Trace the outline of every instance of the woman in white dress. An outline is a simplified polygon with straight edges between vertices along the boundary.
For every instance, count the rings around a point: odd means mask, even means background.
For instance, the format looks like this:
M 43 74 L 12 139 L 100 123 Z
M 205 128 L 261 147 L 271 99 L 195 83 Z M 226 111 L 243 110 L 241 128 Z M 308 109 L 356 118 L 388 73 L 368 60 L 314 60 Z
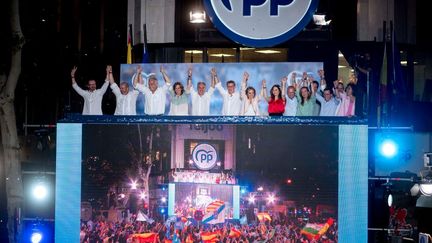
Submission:
M 241 85 L 241 92 L 242 106 L 241 115 L 246 116 L 256 116 L 260 115 L 258 104 L 260 98 L 261 97 L 256 95 L 256 90 L 252 87 L 251 86 L 247 87 L 247 81 L 249 77 L 249 74 L 245 71 Z

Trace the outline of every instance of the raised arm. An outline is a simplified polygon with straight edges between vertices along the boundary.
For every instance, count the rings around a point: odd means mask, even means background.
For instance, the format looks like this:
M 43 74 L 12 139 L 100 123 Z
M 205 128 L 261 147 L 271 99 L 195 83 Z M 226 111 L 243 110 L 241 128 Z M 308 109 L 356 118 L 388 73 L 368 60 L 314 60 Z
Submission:
M 71 71 L 71 77 L 72 85 L 75 84 L 76 84 L 75 75 L 77 70 L 77 66 L 74 66 Z
M 113 76 L 112 71 L 112 67 L 111 65 L 107 65 L 106 70 L 106 76 L 105 81 L 109 81 L 110 84 L 113 84 L 115 82 Z
M 73 88 L 79 95 L 84 97 L 87 93 L 85 90 L 81 89 L 77 83 L 76 84 L 75 76 L 77 68 L 78 67 L 74 66 L 71 71 L 71 75 L 72 85 Z
M 282 93 L 281 91 L 282 99 L 285 100 L 286 98 L 286 86 L 288 78 L 285 76 L 281 79 Z
M 245 92 L 246 92 L 247 82 L 249 78 L 249 74 L 245 71 L 243 75 L 243 77 L 241 85 L 241 94 L 240 96 L 241 98 L 246 100 L 247 98 L 247 96 Z
M 216 84 L 216 82 L 218 82 L 216 70 L 217 69 L 213 68 L 211 70 L 211 87 L 214 88 Z
M 337 87 L 338 83 L 338 80 L 334 80 L 336 81 L 333 81 L 333 91 L 334 95 L 338 98 L 340 98 L 339 95 Z
M 164 69 L 162 65 L 160 67 L 160 71 L 166 84 L 171 84 L 171 81 L 167 74 L 165 69 Z
M 186 91 L 190 92 L 190 91 L 192 87 L 192 69 L 191 66 L 188 70 L 188 75 L 187 82 Z
M 142 69 L 142 68 L 139 64 L 137 67 L 137 71 L 135 75 L 135 77 L 133 81 L 133 84 L 134 88 L 137 88 L 137 85 L 140 84 L 141 84 L 142 76 L 141 77 Z
M 109 85 L 110 81 L 110 79 L 109 78 L 111 74 L 112 76 L 112 67 L 109 65 L 107 65 L 106 70 L 106 78 L 104 83 L 100 89 L 98 90 L 97 90 L 100 95 L 103 95 L 106 91 Z M 114 80 L 113 81 L 114 83 Z
M 267 95 L 267 90 L 266 81 L 265 79 L 263 80 L 262 81 L 261 95 L 268 103 L 269 99 Z
M 215 87 L 219 92 L 222 96 L 223 96 L 227 95 L 227 91 L 223 88 L 221 83 L 217 76 L 217 73 L 215 68 L 212 68 L 211 73 L 213 77 L 213 78 L 215 81 Z

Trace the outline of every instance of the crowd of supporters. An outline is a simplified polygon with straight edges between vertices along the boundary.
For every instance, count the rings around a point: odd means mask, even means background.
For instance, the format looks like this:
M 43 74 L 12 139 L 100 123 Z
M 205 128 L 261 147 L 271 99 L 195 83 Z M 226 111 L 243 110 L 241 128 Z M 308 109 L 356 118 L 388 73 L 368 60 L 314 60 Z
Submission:
M 321 225 L 325 224 L 328 218 L 320 217 L 312 217 L 307 220 L 291 217 L 284 217 L 270 221 L 261 222 L 257 221 L 247 224 L 242 224 L 230 221 L 223 224 L 211 225 L 202 225 L 178 219 L 179 222 L 151 222 L 139 221 L 133 217 L 131 221 L 113 222 L 108 222 L 105 220 L 82 222 L 80 234 L 80 242 L 90 243 L 97 242 L 111 242 L 115 243 L 132 242 L 240 242 L 280 242 L 301 243 L 324 242 L 338 242 L 338 236 L 337 224 L 335 220 L 326 230 L 320 233 L 306 232 L 304 229 L 307 223 L 315 223 Z

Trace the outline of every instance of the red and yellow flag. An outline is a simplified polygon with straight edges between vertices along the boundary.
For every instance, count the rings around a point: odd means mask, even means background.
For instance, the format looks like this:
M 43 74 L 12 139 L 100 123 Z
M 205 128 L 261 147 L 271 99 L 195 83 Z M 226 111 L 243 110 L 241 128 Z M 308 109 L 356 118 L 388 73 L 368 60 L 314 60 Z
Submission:
M 132 64 L 132 25 L 129 25 L 128 32 L 127 50 L 127 64 Z
M 233 227 L 232 227 L 230 231 L 229 236 L 231 238 L 239 238 L 241 236 L 241 232 L 237 229 Z
M 143 243 L 152 242 L 152 243 L 157 241 L 157 233 L 142 233 L 140 234 L 133 234 L 132 237 L 134 243 Z
M 206 243 L 216 242 L 220 241 L 219 240 L 217 236 L 221 233 L 218 231 L 214 231 L 216 232 L 206 232 L 201 234 L 201 237 L 202 241 Z
M 272 221 L 271 217 L 268 213 L 260 212 L 262 213 L 257 213 L 257 215 L 256 215 L 259 221 L 262 222 L 266 221 L 266 220 L 271 222 Z

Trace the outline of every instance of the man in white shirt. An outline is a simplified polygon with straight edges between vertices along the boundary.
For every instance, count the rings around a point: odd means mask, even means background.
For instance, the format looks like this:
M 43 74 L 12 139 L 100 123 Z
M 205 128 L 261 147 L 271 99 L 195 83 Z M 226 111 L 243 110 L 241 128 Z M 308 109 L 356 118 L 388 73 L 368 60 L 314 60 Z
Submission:
M 84 104 L 82 114 L 85 115 L 103 115 L 101 105 L 103 96 L 107 89 L 109 83 L 108 79 L 109 75 L 108 65 L 106 71 L 107 73 L 104 85 L 100 89 L 96 89 L 96 80 L 89 80 L 87 86 L 89 90 L 84 90 L 79 87 L 75 79 L 75 74 L 78 67 L 74 66 L 71 72 L 72 86 L 75 91 L 81 96 L 82 96 L 84 100 Z
M 137 70 L 137 74 L 134 80 L 134 88 L 143 93 L 145 98 L 145 102 L 144 106 L 145 110 L 145 114 L 150 115 L 162 115 L 165 113 L 166 95 L 169 89 L 170 85 L 169 80 L 166 80 L 164 85 L 162 87 L 158 87 L 158 81 L 155 75 L 151 75 L 148 80 L 148 87 L 142 84 L 142 67 L 138 64 Z
M 298 102 L 297 98 L 295 94 L 295 90 L 294 86 L 289 86 L 287 89 L 286 107 L 285 108 L 284 116 L 295 116 L 297 111 L 297 106 Z
M 225 116 L 236 116 L 240 115 L 241 107 L 242 103 L 241 100 L 240 93 L 235 90 L 236 86 L 235 82 L 232 80 L 230 80 L 226 82 L 227 90 L 226 90 L 222 87 L 221 83 L 218 78 L 216 72 L 216 71 L 213 67 L 212 72 L 213 76 L 214 74 L 216 86 L 215 87 L 219 92 L 222 95 L 223 99 L 222 115 Z
M 211 82 L 211 86 L 207 92 L 205 91 L 206 89 L 206 85 L 203 81 L 198 82 L 197 86 L 198 92 L 196 92 L 191 84 L 192 80 L 190 79 L 188 80 L 188 84 L 187 86 L 190 90 L 192 102 L 192 115 L 195 116 L 208 116 L 210 113 L 210 104 L 211 98 L 214 92 L 214 86 L 215 78 L 213 72 L 212 73 Z
M 110 86 L 112 90 L 116 97 L 116 109 L 114 115 L 136 115 L 136 102 L 139 92 L 136 90 L 129 91 L 129 84 L 126 82 L 121 82 L 120 87 L 115 83 L 112 72 L 112 68 L 113 67 L 109 66 L 110 70 L 109 74 L 109 78 Z
M 336 116 L 336 111 L 340 101 L 333 96 L 332 91 L 330 88 L 325 88 L 323 92 L 324 98 L 318 91 L 316 94 L 316 99 L 321 103 L 320 116 Z

